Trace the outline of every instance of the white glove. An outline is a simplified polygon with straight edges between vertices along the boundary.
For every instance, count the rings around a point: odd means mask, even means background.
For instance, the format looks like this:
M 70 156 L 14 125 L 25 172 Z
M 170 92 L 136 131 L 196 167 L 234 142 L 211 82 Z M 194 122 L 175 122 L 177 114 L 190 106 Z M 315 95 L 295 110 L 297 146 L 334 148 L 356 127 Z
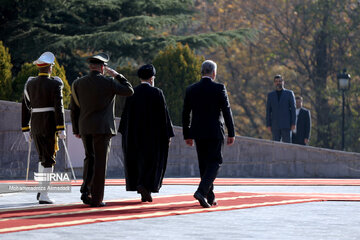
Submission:
M 25 132 L 23 132 L 24 138 L 25 136 L 25 141 L 27 142 L 31 142 L 32 139 L 29 131 Z
M 58 137 L 63 140 L 66 138 L 66 132 L 63 130 L 59 131 L 58 132 Z

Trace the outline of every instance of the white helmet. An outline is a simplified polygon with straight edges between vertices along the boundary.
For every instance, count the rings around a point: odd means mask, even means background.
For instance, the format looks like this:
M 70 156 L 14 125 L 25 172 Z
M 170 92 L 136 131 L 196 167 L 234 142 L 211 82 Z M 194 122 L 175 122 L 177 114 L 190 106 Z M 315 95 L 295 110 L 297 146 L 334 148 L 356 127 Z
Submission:
M 32 63 L 39 66 L 43 65 L 47 65 L 49 64 L 54 65 L 55 57 L 53 53 L 49 52 L 44 52 L 37 60 Z

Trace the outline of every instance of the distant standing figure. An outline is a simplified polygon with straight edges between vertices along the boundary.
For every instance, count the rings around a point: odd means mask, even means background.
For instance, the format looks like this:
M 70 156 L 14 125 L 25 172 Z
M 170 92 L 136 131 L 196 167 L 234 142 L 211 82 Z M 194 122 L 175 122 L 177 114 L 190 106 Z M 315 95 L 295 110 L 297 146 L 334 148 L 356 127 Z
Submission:
M 81 138 L 84 146 L 85 152 L 83 175 L 83 182 L 80 190 L 83 203 L 91 205 L 93 207 L 97 207 L 106 206 L 103 201 L 106 171 L 106 167 L 111 144 L 111 137 L 116 135 L 115 118 L 114 108 L 116 95 L 129 96 L 133 94 L 133 89 L 131 85 L 124 76 L 107 66 L 110 57 L 105 53 L 101 53 L 88 58 L 90 73 L 87 75 L 74 81 L 72 85 L 72 95 L 70 107 L 71 111 L 71 118 L 74 134 L 77 138 Z M 111 77 L 103 75 L 106 71 Z
M 309 110 L 303 107 L 302 108 L 303 102 L 303 98 L 300 96 L 296 96 L 296 128 L 297 129 L 293 130 L 292 137 L 292 143 L 304 145 L 308 145 L 310 139 L 311 123 L 311 115 Z
M 134 88 L 134 95 L 127 97 L 124 109 L 121 118 L 119 131 L 122 135 L 122 144 L 124 156 L 124 163 L 126 183 L 126 191 L 136 191 L 141 194 L 141 202 L 152 202 L 152 198 L 151 193 L 157 193 L 161 187 L 166 168 L 167 162 L 169 145 L 172 137 L 174 137 L 173 127 L 168 112 L 164 95 L 161 89 L 154 87 L 155 77 L 156 71 L 154 65 L 148 64 L 139 68 L 138 75 L 142 83 Z
M 227 144 L 232 145 L 235 140 L 235 133 L 233 119 L 229 101 L 225 85 L 215 82 L 217 71 L 217 64 L 211 60 L 207 60 L 202 63 L 201 70 L 202 77 L 200 81 L 187 87 L 184 101 L 182 117 L 183 133 L 184 138 L 187 145 L 192 146 L 195 139 L 201 180 L 197 190 L 194 195 L 194 198 L 197 199 L 202 207 L 207 208 L 217 204 L 213 190 L 213 183 L 216 178 L 221 165 L 223 161 L 222 152 L 225 137 L 224 122 L 228 130 Z
M 291 141 L 291 131 L 295 129 L 296 114 L 295 113 L 295 99 L 293 91 L 284 88 L 284 81 L 281 75 L 276 75 L 274 78 L 274 85 L 276 90 L 269 93 L 267 98 L 266 115 L 266 125 L 272 134 L 274 141 L 280 141 L 288 143 L 292 142 Z

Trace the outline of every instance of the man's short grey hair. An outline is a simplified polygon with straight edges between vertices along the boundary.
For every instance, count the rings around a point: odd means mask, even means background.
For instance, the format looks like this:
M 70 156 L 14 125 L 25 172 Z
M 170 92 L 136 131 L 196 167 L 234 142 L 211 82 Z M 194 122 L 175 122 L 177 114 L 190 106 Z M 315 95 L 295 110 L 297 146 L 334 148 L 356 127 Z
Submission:
M 204 75 L 212 74 L 214 72 L 216 73 L 217 68 L 217 64 L 213 61 L 211 60 L 207 60 L 203 62 L 201 68 L 201 74 Z

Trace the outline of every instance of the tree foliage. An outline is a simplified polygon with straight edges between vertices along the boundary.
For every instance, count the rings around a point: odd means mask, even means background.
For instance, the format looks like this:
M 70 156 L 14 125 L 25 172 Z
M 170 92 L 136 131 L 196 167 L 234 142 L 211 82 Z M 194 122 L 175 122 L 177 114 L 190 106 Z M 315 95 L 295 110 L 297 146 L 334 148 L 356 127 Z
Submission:
M 9 53 L 9 49 L 4 46 L 2 41 L 0 41 L 0 99 L 3 100 L 9 100 L 12 92 L 12 88 L 11 84 L 12 80 L 12 71 L 11 73 L 12 66 L 11 61 L 11 57 Z
M 254 137 L 270 139 L 270 135 L 265 126 L 265 106 L 267 93 L 273 90 L 273 75 L 282 74 L 285 80 L 285 87 L 304 97 L 304 104 L 311 112 L 313 124 L 311 142 L 312 146 L 340 149 L 341 143 L 341 93 L 337 88 L 336 73 L 345 67 L 352 76 L 351 89 L 346 92 L 345 105 L 345 142 L 346 150 L 360 152 L 359 112 L 360 106 L 359 85 L 360 77 L 360 5 L 357 0 L 273 0 L 269 1 L 259 0 L 153 0 L 106 0 L 102 1 L 56 0 L 25 1 L 21 0 L 4 0 L 0 6 L 0 38 L 10 50 L 14 76 L 19 72 L 22 64 L 45 50 L 54 52 L 58 60 L 65 68 L 70 82 L 87 70 L 85 59 L 91 54 L 104 51 L 111 55 L 111 65 L 125 66 L 117 69 L 136 85 L 139 83 L 136 73 L 137 67 L 146 62 L 153 62 L 158 70 L 156 85 L 163 89 L 175 124 L 179 124 L 183 93 L 186 84 L 180 73 L 182 64 L 188 63 L 183 56 L 173 54 L 169 49 L 177 49 L 176 42 L 189 47 L 199 54 L 218 63 L 218 81 L 226 84 L 234 115 L 237 134 Z M 16 77 L 13 85 L 15 93 L 23 87 Z M 124 99 L 118 98 L 117 114 L 120 114 Z M 194 67 L 193 72 L 194 81 L 199 79 Z M 164 51 L 155 58 L 160 49 Z M 164 50 L 166 46 L 173 46 Z
M 175 125 L 181 125 L 181 116 L 184 96 L 186 87 L 191 84 L 199 80 L 201 76 L 200 74 L 201 64 L 204 60 L 204 58 L 195 54 L 189 47 L 188 45 L 183 46 L 180 42 L 175 46 L 169 46 L 164 50 L 159 52 L 155 58 L 153 63 L 157 71 L 155 83 L 157 87 L 163 90 L 167 103 L 171 119 Z
M 25 63 L 21 66 L 21 70 L 19 71 L 12 84 L 13 88 L 12 100 L 20 102 L 22 99 L 24 90 L 24 86 L 27 80 L 30 76 L 37 76 L 38 74 L 38 70 L 36 66 L 31 63 Z
M 340 117 L 337 102 L 338 95 L 336 73 L 346 65 L 350 69 L 358 69 L 358 63 L 353 62 L 352 57 L 359 54 L 358 46 L 359 40 L 360 7 L 357 1 L 348 0 L 344 1 L 327 0 L 311 1 L 292 0 L 287 2 L 277 1 L 271 4 L 265 4 L 257 9 L 260 22 L 268 21 L 270 30 L 267 37 L 278 44 L 273 44 L 274 62 L 296 73 L 297 78 L 293 78 L 293 82 L 297 85 L 297 94 L 301 94 L 311 103 L 314 126 L 313 131 L 313 143 L 317 146 L 329 148 L 339 148 L 341 132 L 339 130 Z M 276 15 L 269 15 L 269 11 L 279 13 Z
M 338 1 L 334 0 L 291 0 L 285 1 L 279 0 L 267 1 L 221 0 L 215 1 L 200 0 L 195 3 L 201 13 L 198 17 L 199 22 L 204 23 L 198 25 L 197 32 L 209 28 L 214 31 L 236 28 L 255 28 L 258 32 L 257 39 L 245 45 L 236 43 L 207 50 L 203 52 L 207 58 L 211 58 L 219 63 L 219 74 L 223 75 L 221 79 L 227 84 L 235 114 L 237 132 L 243 135 L 262 138 L 270 138 L 270 133 L 265 130 L 265 110 L 266 94 L 273 90 L 272 80 L 275 74 L 282 74 L 285 79 L 285 87 L 294 90 L 295 95 L 303 95 L 305 107 L 311 110 L 313 125 L 312 130 L 311 145 L 336 149 L 340 149 L 341 144 L 341 94 L 337 88 L 336 73 L 344 67 L 353 75 L 352 86 L 346 95 L 346 149 L 352 151 L 360 151 L 360 133 L 356 130 L 359 125 L 357 117 L 360 109 L 357 83 L 359 78 L 360 8 L 360 4 L 355 0 Z
M 137 75 L 137 69 L 131 65 L 129 63 L 129 65 L 121 67 L 116 68 L 117 71 L 123 75 L 124 75 L 127 80 L 131 83 L 133 87 L 137 86 L 140 82 L 140 81 Z M 117 95 L 116 98 L 115 110 L 115 114 L 117 117 L 121 117 L 122 112 L 125 105 L 126 97 Z
M 246 34 L 245 30 L 235 29 L 231 31 L 207 34 L 203 32 L 199 35 L 195 34 L 177 35 L 170 29 L 177 29 L 192 23 L 193 5 L 193 0 L 158 0 L 154 1 L 142 0 L 106 0 L 102 1 L 92 0 L 85 1 L 75 0 L 36 0 L 6 0 L 0 6 L 0 12 L 2 16 L 0 23 L 0 37 L 11 49 L 15 67 L 19 69 L 24 60 L 32 58 L 45 50 L 52 51 L 67 70 L 68 78 L 72 81 L 86 70 L 84 58 L 96 52 L 105 51 L 111 54 L 112 61 L 116 63 L 126 63 L 129 59 L 138 63 L 150 61 L 159 50 L 178 41 L 189 44 L 193 47 L 206 47 L 216 44 L 224 44 L 235 38 L 241 40 Z
M 64 66 L 59 65 L 58 61 L 56 60 L 55 59 L 55 64 L 53 67 L 52 76 L 57 76 L 61 78 L 63 82 L 64 86 L 63 87 L 63 103 L 65 108 L 69 108 L 68 107 L 70 103 L 71 93 L 71 88 L 66 77 L 66 72 L 64 68 Z

